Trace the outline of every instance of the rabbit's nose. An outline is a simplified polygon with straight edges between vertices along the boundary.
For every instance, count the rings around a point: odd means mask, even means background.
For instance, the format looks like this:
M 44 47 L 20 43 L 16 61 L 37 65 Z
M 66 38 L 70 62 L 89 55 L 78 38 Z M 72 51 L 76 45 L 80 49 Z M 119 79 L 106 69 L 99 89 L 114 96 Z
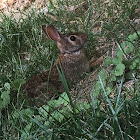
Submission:
M 85 38 L 88 39 L 88 35 L 86 35 Z
M 85 33 L 85 38 L 88 39 L 88 35 L 86 34 Z

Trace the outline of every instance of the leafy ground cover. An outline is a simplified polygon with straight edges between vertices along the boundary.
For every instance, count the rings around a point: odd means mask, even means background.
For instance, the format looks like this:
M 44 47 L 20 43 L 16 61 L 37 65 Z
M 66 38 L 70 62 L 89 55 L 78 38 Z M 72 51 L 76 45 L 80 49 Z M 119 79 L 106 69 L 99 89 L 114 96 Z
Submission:
M 140 36 L 139 1 L 130 0 L 126 1 L 118 0 L 120 1 L 104 1 L 98 0 L 85 2 L 81 0 L 77 1 L 70 0 L 68 1 L 62 1 L 60 0 L 56 2 L 50 1 L 43 5 L 43 9 L 35 9 L 33 8 L 28 11 L 19 11 L 20 15 L 17 20 L 13 11 L 10 16 L 5 14 L 1 11 L 0 16 L 0 99 L 0 125 L 1 129 L 0 134 L 0 139 L 61 139 L 73 139 L 127 139 L 138 140 L 140 137 L 140 95 L 139 91 L 140 65 Z M 28 99 L 25 99 L 22 90 L 22 85 L 26 80 L 40 72 L 48 70 L 57 57 L 57 45 L 48 39 L 47 42 L 40 26 L 44 24 L 53 24 L 62 32 L 83 31 L 87 33 L 89 37 L 89 41 L 85 48 L 85 53 L 88 59 L 93 57 L 97 58 L 103 55 L 105 59 L 103 65 L 93 69 L 91 73 L 87 74 L 87 79 L 82 81 L 77 88 L 78 89 L 71 92 L 64 82 L 65 92 L 56 100 L 50 100 L 47 104 L 40 107 L 30 106 L 24 108 L 24 104 L 28 104 Z M 83 96 L 76 102 L 73 101 L 72 94 L 75 92 Z M 64 76 L 60 73 L 63 82 L 64 80 Z M 88 98 L 90 95 L 91 99 Z

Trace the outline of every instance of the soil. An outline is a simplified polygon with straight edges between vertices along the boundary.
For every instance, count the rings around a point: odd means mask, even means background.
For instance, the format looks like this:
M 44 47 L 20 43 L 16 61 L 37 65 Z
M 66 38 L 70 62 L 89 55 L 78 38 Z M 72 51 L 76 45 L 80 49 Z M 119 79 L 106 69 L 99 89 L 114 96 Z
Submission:
M 4 11 L 9 10 L 16 9 L 14 10 L 19 9 L 23 9 L 32 3 L 33 0 L 0 0 L 0 9 Z
M 2 13 L 6 13 L 5 14 L 10 16 L 11 15 L 16 19 L 18 20 L 21 16 L 21 13 L 30 11 L 31 9 L 35 8 L 36 10 L 38 9 L 39 11 L 45 7 L 49 4 L 49 0 L 0 0 L 0 10 Z M 22 18 L 24 18 L 27 16 L 24 14 L 22 14 Z M 0 18 L 1 20 L 1 16 Z

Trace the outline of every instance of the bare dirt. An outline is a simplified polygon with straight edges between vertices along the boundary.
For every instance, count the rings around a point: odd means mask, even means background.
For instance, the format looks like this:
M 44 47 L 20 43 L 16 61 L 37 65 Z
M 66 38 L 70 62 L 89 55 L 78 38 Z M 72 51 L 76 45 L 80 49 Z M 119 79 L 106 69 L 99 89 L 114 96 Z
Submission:
M 0 0 L 0 9 L 4 11 L 9 10 L 16 9 L 14 10 L 19 9 L 23 9 L 32 3 L 32 0 Z
M 5 11 L 17 10 L 21 10 L 28 9 L 28 8 L 36 5 L 39 9 L 41 7 L 45 4 L 50 2 L 46 0 L 0 0 L 0 10 Z
M 17 21 L 22 15 L 22 18 L 26 18 L 26 14 L 22 14 L 25 13 L 31 10 L 32 9 L 36 9 L 37 12 L 42 9 L 46 7 L 47 7 L 48 3 L 49 5 L 49 0 L 0 0 L 0 12 L 4 13 L 9 16 L 11 16 L 12 14 L 13 18 L 15 18 Z M 1 16 L 0 18 L 1 20 Z

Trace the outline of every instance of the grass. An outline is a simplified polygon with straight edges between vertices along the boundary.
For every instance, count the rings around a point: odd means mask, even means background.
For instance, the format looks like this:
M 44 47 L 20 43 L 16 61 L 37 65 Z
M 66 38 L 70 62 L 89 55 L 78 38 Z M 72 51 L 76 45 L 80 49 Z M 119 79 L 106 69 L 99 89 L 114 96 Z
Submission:
M 48 13 L 43 14 L 42 12 L 37 13 L 34 9 L 25 13 L 21 13 L 20 19 L 16 19 L 12 16 L 8 16 L 1 12 L 0 15 L 0 84 L 0 126 L 2 131 L 0 131 L 0 139 L 55 139 L 59 140 L 68 139 L 117 139 L 138 140 L 140 137 L 140 110 L 139 75 L 140 61 L 139 57 L 140 35 L 138 26 L 134 24 L 134 20 L 138 17 L 138 1 L 131 0 L 127 1 L 102 1 L 98 0 L 85 2 L 81 0 L 77 1 L 70 0 L 64 1 L 51 2 L 48 6 Z M 40 26 L 45 24 L 54 24 L 62 33 L 81 30 L 88 33 L 89 41 L 85 50 L 85 54 L 89 60 L 93 55 L 96 58 L 108 52 L 108 56 L 103 65 L 99 70 L 98 80 L 93 80 L 93 84 L 91 93 L 92 101 L 87 101 L 75 104 L 71 101 L 70 94 L 65 82 L 64 76 L 60 73 L 64 85 L 67 93 L 63 93 L 61 97 L 57 100 L 52 100 L 46 105 L 39 108 L 30 106 L 26 109 L 23 107 L 26 102 L 24 99 L 24 93 L 22 93 L 21 84 L 32 76 L 49 69 L 57 57 L 57 45 L 48 39 L 47 42 Z M 26 52 L 30 54 L 30 60 L 26 61 L 21 58 L 21 55 Z M 112 58 L 112 48 L 115 49 L 116 58 Z M 73 5 L 76 7 L 75 10 L 71 10 Z M 26 14 L 26 18 L 22 17 Z M 108 74 L 105 70 L 109 70 Z M 110 70 L 110 65 L 113 66 Z

